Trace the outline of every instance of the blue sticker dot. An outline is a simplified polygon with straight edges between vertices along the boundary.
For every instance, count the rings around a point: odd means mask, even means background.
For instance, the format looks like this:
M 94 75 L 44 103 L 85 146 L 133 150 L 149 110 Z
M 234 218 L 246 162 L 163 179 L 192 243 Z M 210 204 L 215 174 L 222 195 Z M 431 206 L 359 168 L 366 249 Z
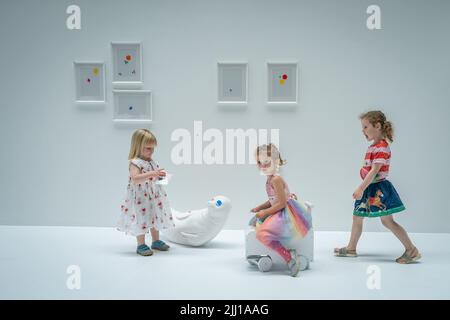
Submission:
M 217 206 L 221 206 L 222 205 L 222 201 L 221 200 L 217 200 L 216 203 Z

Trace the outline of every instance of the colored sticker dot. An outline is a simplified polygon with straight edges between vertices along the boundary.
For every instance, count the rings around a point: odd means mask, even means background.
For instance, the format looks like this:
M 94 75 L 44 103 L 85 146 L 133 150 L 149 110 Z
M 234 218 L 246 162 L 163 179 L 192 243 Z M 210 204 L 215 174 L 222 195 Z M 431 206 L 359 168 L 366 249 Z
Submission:
M 285 74 L 283 76 L 284 81 L 285 80 L 289 77 Z
M 90 78 L 87 78 L 87 80 L 86 80 L 89 84 L 91 82 Z
M 280 85 L 284 85 L 285 84 L 285 80 L 283 79 L 280 80 Z
M 131 61 L 132 58 L 131 55 L 127 55 L 126 58 L 127 61 Z
M 130 112 L 133 108 L 133 106 L 130 106 L 129 108 Z
M 99 69 L 98 68 L 94 68 L 93 71 L 93 75 L 97 76 L 99 73 Z

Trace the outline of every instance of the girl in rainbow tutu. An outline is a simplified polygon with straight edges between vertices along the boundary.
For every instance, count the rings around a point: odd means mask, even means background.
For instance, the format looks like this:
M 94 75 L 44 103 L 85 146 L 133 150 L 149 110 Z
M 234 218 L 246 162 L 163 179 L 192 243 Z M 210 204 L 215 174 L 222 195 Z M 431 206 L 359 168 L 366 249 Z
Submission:
M 262 174 L 267 175 L 266 189 L 269 200 L 251 210 L 255 215 L 256 238 L 266 246 L 280 255 L 286 262 L 292 277 L 297 276 L 300 270 L 300 260 L 299 253 L 294 249 L 286 247 L 287 243 L 294 238 L 301 238 L 305 236 L 311 227 L 311 217 L 304 205 L 297 201 L 296 195 L 290 193 L 288 186 L 284 180 L 279 174 L 279 168 L 287 162 L 282 159 L 278 149 L 274 144 L 270 144 L 257 147 L 256 152 L 256 157 L 257 165 Z

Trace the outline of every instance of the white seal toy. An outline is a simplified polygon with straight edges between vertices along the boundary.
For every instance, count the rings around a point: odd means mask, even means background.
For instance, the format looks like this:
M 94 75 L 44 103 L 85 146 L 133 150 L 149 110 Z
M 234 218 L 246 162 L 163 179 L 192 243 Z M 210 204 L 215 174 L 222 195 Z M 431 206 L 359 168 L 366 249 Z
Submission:
M 176 243 L 193 246 L 202 246 L 214 238 L 220 231 L 223 227 L 230 211 L 231 207 L 231 203 L 229 199 L 223 196 L 217 196 L 208 202 L 208 207 L 198 210 L 193 210 L 185 212 L 179 212 L 173 209 L 172 210 L 172 214 L 175 226 L 174 228 L 162 230 L 163 234 L 167 240 Z

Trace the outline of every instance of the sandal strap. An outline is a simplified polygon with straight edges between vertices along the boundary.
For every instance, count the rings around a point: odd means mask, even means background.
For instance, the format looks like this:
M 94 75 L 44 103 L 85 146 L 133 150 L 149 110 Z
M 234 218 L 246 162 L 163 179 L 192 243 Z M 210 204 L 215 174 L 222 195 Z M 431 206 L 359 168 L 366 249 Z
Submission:
M 408 255 L 406 252 L 406 251 L 402 254 L 403 255 L 396 260 L 403 260 L 407 262 L 411 262 L 413 261 L 413 257 Z
M 356 250 L 349 250 L 345 247 L 341 247 L 343 248 L 339 248 L 337 252 L 338 255 L 345 256 L 351 255 L 353 255 L 351 256 L 356 255 Z
M 153 242 L 152 243 L 152 248 L 164 248 L 162 247 L 170 248 L 170 246 L 165 243 L 165 242 L 161 240 L 157 240 Z

